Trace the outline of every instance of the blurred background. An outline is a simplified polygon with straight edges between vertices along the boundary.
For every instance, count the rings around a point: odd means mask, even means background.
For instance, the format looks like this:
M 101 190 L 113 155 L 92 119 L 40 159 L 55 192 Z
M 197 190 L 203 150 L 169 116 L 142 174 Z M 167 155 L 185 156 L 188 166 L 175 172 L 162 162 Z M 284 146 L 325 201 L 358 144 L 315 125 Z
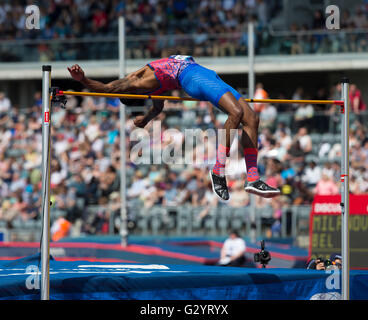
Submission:
M 351 175 L 350 192 L 354 194 L 368 194 L 368 142 L 367 122 L 368 82 L 366 75 L 368 52 L 368 1 L 288 0 L 98 0 L 69 0 L 33 1 L 0 1 L 0 229 L 3 241 L 39 241 L 41 229 L 41 64 L 52 64 L 52 84 L 62 89 L 83 90 L 81 86 L 70 78 L 66 67 L 78 62 L 89 77 L 105 82 L 114 80 L 119 76 L 118 45 L 118 18 L 124 15 L 126 26 L 126 66 L 128 74 L 152 60 L 174 54 L 193 55 L 199 63 L 214 70 L 226 81 L 246 96 L 250 95 L 248 81 L 248 22 L 254 23 L 256 85 L 252 93 L 255 98 L 326 99 L 341 100 L 340 78 L 347 75 L 351 81 L 350 147 Z M 283 195 L 272 200 L 256 197 L 252 200 L 243 189 L 245 165 L 228 177 L 232 200 L 227 204 L 219 203 L 211 190 L 208 172 L 215 160 L 215 150 L 209 150 L 209 160 L 203 165 L 135 165 L 129 154 L 134 144 L 129 138 L 134 127 L 132 119 L 148 106 L 126 109 L 127 183 L 128 234 L 135 236 L 174 237 L 226 237 L 232 228 L 248 239 L 254 231 L 255 239 L 263 238 L 286 243 L 305 250 L 309 244 L 309 222 L 311 206 L 314 196 L 339 194 L 340 187 L 341 135 L 339 107 L 335 106 L 255 104 L 254 108 L 260 114 L 259 149 L 259 170 L 264 180 L 270 185 L 281 189 Z M 120 225 L 120 166 L 119 99 L 69 97 L 66 109 L 54 108 L 52 115 L 51 206 L 52 240 L 94 236 L 118 236 Z M 175 128 L 181 132 L 172 138 L 178 146 L 184 146 L 184 128 L 221 128 L 227 116 L 214 109 L 206 102 L 166 102 L 164 112 L 159 116 L 163 129 Z M 331 3 L 340 8 L 340 31 L 328 30 L 325 25 L 326 16 L 325 9 Z M 40 10 L 40 29 L 25 29 L 25 7 L 36 4 Z M 238 154 L 238 162 L 244 164 L 243 154 Z M 173 91 L 173 95 L 182 96 L 183 92 Z

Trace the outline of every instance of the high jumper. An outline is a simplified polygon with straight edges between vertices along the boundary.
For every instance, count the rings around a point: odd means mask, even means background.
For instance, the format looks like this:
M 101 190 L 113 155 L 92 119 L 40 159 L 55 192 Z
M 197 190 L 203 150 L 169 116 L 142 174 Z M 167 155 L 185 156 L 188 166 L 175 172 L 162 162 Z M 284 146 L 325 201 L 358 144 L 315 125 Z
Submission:
M 228 201 L 230 197 L 225 176 L 225 167 L 226 159 L 230 153 L 231 139 L 230 130 L 237 129 L 242 123 L 242 133 L 240 142 L 244 151 L 247 177 L 244 187 L 245 191 L 267 198 L 279 196 L 281 191 L 268 185 L 260 179 L 257 166 L 259 117 L 237 91 L 221 79 L 215 72 L 200 65 L 190 56 L 174 55 L 169 57 L 153 61 L 147 64 L 142 68 L 129 74 L 125 77 L 106 84 L 87 78 L 79 65 L 73 65 L 68 69 L 73 79 L 80 82 L 91 91 L 103 93 L 161 95 L 170 90 L 183 89 L 189 96 L 200 100 L 209 101 L 220 110 L 226 113 L 228 117 L 224 125 L 225 133 L 225 143 L 219 142 L 217 149 L 216 163 L 210 173 L 213 190 L 221 200 Z M 146 114 L 137 116 L 133 123 L 138 127 L 143 128 L 163 110 L 164 100 L 153 100 L 153 105 Z M 136 105 L 138 101 L 130 99 L 120 99 L 126 105 Z

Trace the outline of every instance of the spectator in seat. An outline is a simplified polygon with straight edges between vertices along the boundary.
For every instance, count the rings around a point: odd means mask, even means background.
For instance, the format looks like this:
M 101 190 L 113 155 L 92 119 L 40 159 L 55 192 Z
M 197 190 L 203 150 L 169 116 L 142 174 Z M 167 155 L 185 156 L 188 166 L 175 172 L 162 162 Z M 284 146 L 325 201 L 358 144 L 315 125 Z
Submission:
M 221 250 L 220 261 L 219 259 L 218 265 L 225 266 L 229 266 L 238 267 L 242 266 L 245 262 L 246 243 L 239 235 L 239 234 L 236 230 L 232 230 L 229 236 L 229 238 L 225 241 Z
M 287 151 L 289 151 L 292 144 L 292 139 L 290 135 L 288 134 L 287 133 L 286 129 L 283 128 L 279 130 L 279 139 L 278 139 L 282 148 L 283 148 Z
M 349 93 L 349 97 L 351 108 L 352 109 L 354 113 L 358 114 L 362 111 L 366 110 L 366 105 L 363 100 L 362 97 L 361 91 L 357 88 L 356 84 L 351 84 Z
M 263 83 L 257 83 L 256 86 L 256 90 L 254 93 L 254 99 L 268 99 L 268 95 L 267 91 L 263 88 Z M 253 105 L 254 107 L 254 111 L 259 112 L 261 112 L 266 106 L 266 104 L 264 103 L 254 103 Z
M 285 160 L 289 160 L 292 164 L 297 165 L 297 166 L 302 164 L 304 161 L 304 156 L 305 154 L 301 148 L 299 140 L 295 140 L 295 138 L 289 150 L 289 153 L 286 155 Z
M 229 206 L 233 208 L 243 208 L 249 204 L 250 199 L 248 194 L 244 191 L 242 183 L 238 180 L 234 185 L 232 189 L 232 195 L 229 202 Z
M 3 92 L 0 92 L 0 115 L 3 114 L 7 113 L 10 109 L 11 105 L 9 98 L 7 98 Z
M 300 100 L 304 99 L 304 89 L 302 87 L 298 87 L 295 91 L 292 97 L 293 100 Z M 300 106 L 301 105 L 297 103 L 293 103 L 295 104 L 292 104 L 292 108 L 295 110 L 299 108 Z
M 270 104 L 265 104 L 265 106 L 261 112 L 260 113 L 260 126 L 261 128 L 266 127 L 273 129 L 275 124 L 275 122 L 277 115 L 277 111 L 274 105 Z
M 258 83 L 256 86 L 256 89 L 254 95 L 254 99 L 268 99 L 268 94 L 266 90 L 264 88 L 262 83 Z M 266 106 L 266 104 L 264 103 L 255 103 L 253 104 L 254 108 L 254 111 L 259 112 L 261 112 Z
M 202 221 L 207 217 L 210 212 L 212 208 L 217 208 L 219 200 L 219 198 L 215 196 L 212 190 L 212 186 L 210 182 L 208 182 L 206 191 L 203 198 L 202 199 L 200 204 L 203 208 L 195 218 L 196 219 L 200 221 Z
M 301 127 L 303 128 L 300 128 L 296 136 L 296 137 L 300 144 L 300 146 L 304 153 L 307 154 L 311 152 L 312 150 L 312 142 L 311 138 L 308 133 L 307 129 L 305 127 Z
M 331 177 L 324 173 L 322 173 L 322 178 L 317 184 L 314 190 L 314 193 L 317 195 L 335 195 L 339 193 L 339 190 L 336 184 L 332 179 Z
M 357 29 L 367 28 L 368 26 L 368 22 L 367 18 L 365 14 L 360 6 L 358 6 L 356 10 L 356 13 L 353 19 L 353 22 Z
M 149 183 L 147 178 L 146 180 L 143 176 L 142 172 L 138 170 L 139 171 L 136 171 L 133 178 L 133 182 L 131 186 L 128 190 L 127 193 L 128 199 L 139 198 L 139 196 L 149 187 Z
M 320 30 L 325 28 L 325 21 L 323 13 L 321 10 L 316 10 L 314 13 L 314 15 L 312 29 Z
M 314 113 L 314 109 L 312 105 L 310 104 L 301 104 L 296 111 L 294 117 L 296 128 L 306 127 L 310 128 L 311 126 Z
M 61 216 L 55 220 L 51 227 L 51 237 L 52 241 L 57 241 L 69 235 L 71 227 L 71 223 L 64 217 Z
M 302 181 L 306 183 L 307 187 L 311 188 L 316 186 L 319 181 L 321 178 L 321 169 L 319 166 L 318 167 L 314 161 L 312 161 L 308 164 L 310 165 L 305 169 L 305 173 L 302 178 Z

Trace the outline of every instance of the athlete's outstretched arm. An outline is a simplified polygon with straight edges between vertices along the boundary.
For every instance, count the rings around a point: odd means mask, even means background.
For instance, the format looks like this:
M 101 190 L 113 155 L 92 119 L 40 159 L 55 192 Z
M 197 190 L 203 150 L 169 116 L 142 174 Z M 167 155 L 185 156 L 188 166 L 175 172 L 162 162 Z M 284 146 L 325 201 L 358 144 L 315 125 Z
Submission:
M 145 115 L 141 115 L 137 116 L 134 120 L 134 124 L 138 127 L 143 128 L 153 119 L 158 115 L 160 114 L 164 106 L 164 101 L 162 100 L 153 100 L 153 105 Z
M 85 87 L 94 92 L 105 93 L 122 93 L 129 88 L 130 82 L 125 78 L 116 80 L 106 84 L 95 80 L 90 79 L 86 77 L 83 70 L 80 66 L 76 64 L 69 68 L 68 66 L 68 71 L 69 71 L 74 80 L 81 82 Z

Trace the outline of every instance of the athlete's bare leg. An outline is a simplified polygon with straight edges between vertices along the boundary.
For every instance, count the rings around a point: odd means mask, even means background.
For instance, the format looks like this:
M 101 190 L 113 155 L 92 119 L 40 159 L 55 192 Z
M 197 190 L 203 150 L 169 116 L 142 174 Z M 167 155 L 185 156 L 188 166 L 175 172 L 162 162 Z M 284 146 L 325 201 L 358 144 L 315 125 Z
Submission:
M 243 99 L 236 100 L 232 93 L 228 92 L 219 100 L 219 105 L 229 116 L 224 126 L 226 133 L 226 146 L 222 146 L 220 140 L 216 163 L 210 175 L 212 181 L 213 191 L 223 200 L 227 201 L 229 197 L 225 175 L 224 176 L 226 158 L 229 154 L 231 143 L 231 129 L 237 129 L 240 123 L 244 126 L 240 142 L 244 151 L 247 169 L 247 181 L 245 185 L 245 191 L 256 194 L 267 198 L 279 195 L 280 191 L 267 185 L 267 184 L 260 180 L 257 167 L 258 141 L 258 135 L 259 117 Z
M 240 103 L 239 103 L 231 92 L 228 92 L 223 95 L 219 101 L 219 106 L 228 114 L 228 118 L 224 125 L 224 127 L 226 134 L 226 148 L 230 148 L 231 144 L 231 135 L 230 133 L 232 129 L 237 129 L 243 118 L 244 112 L 243 108 Z
M 232 129 L 237 129 L 243 118 L 244 112 L 242 107 L 231 92 L 226 92 L 220 99 L 218 103 L 219 107 L 226 113 L 228 114 L 228 118 L 224 124 L 225 134 L 225 141 L 219 140 L 217 152 L 216 164 L 210 172 L 210 176 L 214 193 L 223 201 L 229 201 L 229 194 L 226 181 L 225 174 L 225 165 L 227 157 L 229 156 L 232 139 L 231 132 Z
M 241 140 L 241 143 L 244 148 L 257 148 L 258 134 L 259 121 L 259 117 L 248 104 L 241 98 L 237 101 L 231 92 L 228 92 L 223 95 L 219 101 L 220 106 L 229 116 L 227 120 L 224 125 L 224 129 L 226 130 L 226 147 L 231 147 L 230 129 L 238 129 L 240 122 L 243 126 L 243 132 Z
M 243 130 L 240 142 L 243 148 L 258 148 L 258 136 L 259 118 L 258 114 L 251 108 L 247 102 L 245 102 L 243 98 L 239 98 L 239 102 L 242 107 L 243 111 L 243 117 L 241 122 L 243 126 Z
M 246 191 L 266 198 L 274 197 L 280 195 L 280 190 L 271 187 L 262 181 L 259 176 L 257 163 L 258 151 L 258 137 L 259 117 L 255 111 L 240 97 L 239 102 L 243 109 L 243 118 L 241 122 L 243 126 L 242 134 L 240 142 L 243 148 L 247 171 L 247 180 L 244 187 Z

